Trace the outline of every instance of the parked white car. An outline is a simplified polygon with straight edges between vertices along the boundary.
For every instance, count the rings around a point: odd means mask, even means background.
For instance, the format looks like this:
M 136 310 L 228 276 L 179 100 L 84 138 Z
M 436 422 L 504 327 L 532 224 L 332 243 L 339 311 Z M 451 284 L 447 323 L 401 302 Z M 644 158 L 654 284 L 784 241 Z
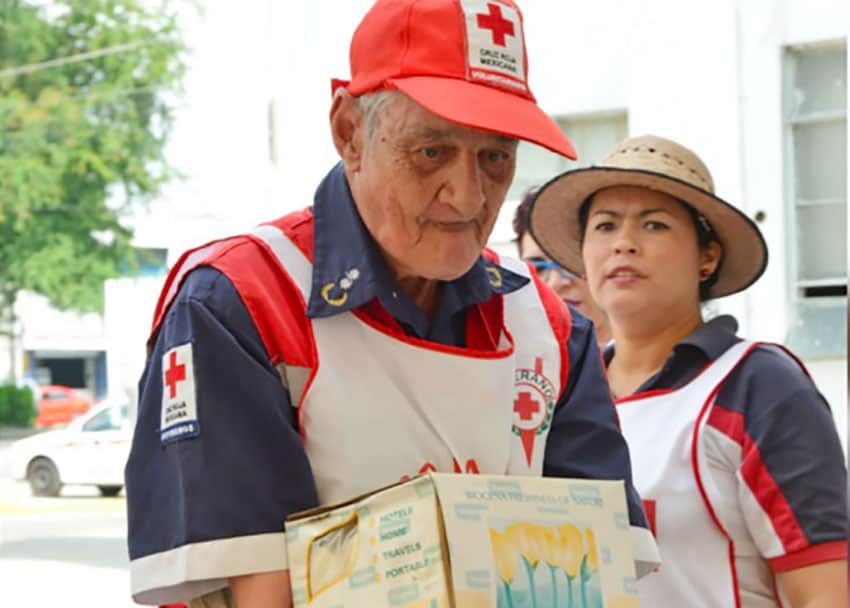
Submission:
M 122 490 L 124 467 L 130 450 L 132 427 L 128 414 L 129 402 L 125 399 L 112 400 L 108 399 L 72 421 L 63 429 L 38 433 L 15 442 L 11 447 L 12 474 L 15 479 L 28 481 L 34 496 L 58 496 L 63 485 L 96 485 L 103 496 L 115 496 Z

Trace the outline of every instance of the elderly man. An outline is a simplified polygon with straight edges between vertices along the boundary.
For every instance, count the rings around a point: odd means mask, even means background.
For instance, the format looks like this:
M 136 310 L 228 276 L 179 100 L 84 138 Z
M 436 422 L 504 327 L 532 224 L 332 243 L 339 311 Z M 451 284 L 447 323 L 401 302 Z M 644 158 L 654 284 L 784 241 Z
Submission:
M 142 603 L 185 601 L 228 586 L 238 606 L 287 606 L 291 603 L 283 521 L 291 512 L 348 498 L 417 473 L 432 471 L 624 479 L 639 552 L 650 562 L 656 557 L 637 494 L 632 487 L 628 450 L 619 431 L 590 322 L 571 318 L 563 302 L 522 264 L 483 250 L 514 174 L 517 139 L 530 141 L 572 158 L 576 153 L 558 127 L 537 107 L 528 86 L 521 13 L 509 0 L 379 0 L 365 17 L 351 40 L 351 83 L 336 82 L 330 114 L 331 135 L 341 160 L 318 187 L 312 207 L 270 222 L 241 237 L 215 242 L 185 254 L 171 273 L 157 307 L 148 363 L 140 384 L 139 420 L 126 472 L 133 598 Z

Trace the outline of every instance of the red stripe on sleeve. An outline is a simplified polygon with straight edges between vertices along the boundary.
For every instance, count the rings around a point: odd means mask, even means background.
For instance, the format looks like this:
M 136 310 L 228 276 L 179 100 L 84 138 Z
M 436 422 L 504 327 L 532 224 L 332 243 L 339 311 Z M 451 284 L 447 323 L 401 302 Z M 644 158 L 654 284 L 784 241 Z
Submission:
M 834 541 L 810 546 L 802 550 L 775 558 L 767 561 L 774 572 L 783 572 L 814 564 L 830 561 L 841 560 L 847 559 L 848 543 L 845 541 Z
M 716 402 L 709 416 L 707 424 L 721 432 L 742 447 L 742 461 L 740 472 L 746 484 L 770 519 L 774 529 L 782 544 L 786 553 L 795 553 L 809 547 L 809 542 L 798 522 L 794 512 L 778 484 L 765 466 L 760 453 L 759 447 L 745 429 L 743 414 L 725 409 Z

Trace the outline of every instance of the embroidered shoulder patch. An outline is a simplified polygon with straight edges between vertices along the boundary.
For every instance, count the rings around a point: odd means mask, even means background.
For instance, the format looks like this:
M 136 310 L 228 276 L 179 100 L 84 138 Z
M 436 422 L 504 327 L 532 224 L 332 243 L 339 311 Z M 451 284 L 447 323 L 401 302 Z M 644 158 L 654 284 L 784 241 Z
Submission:
M 163 445 L 179 440 L 194 437 L 200 434 L 197 415 L 196 388 L 193 363 L 193 346 L 191 342 L 172 348 L 164 354 L 162 362 L 162 400 L 160 434 Z

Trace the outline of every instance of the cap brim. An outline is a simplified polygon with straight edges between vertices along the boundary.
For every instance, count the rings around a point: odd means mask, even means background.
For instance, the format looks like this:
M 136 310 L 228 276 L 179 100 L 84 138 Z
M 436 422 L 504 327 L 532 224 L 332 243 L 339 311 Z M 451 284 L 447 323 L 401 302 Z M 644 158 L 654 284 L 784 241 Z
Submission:
M 650 171 L 609 167 L 593 167 L 569 171 L 551 180 L 540 189 L 529 211 L 529 228 L 532 235 L 546 254 L 570 271 L 579 274 L 584 274 L 578 211 L 587 198 L 604 188 L 616 186 L 639 186 L 665 193 L 692 206 L 707 219 L 717 236 L 723 249 L 722 261 L 717 280 L 710 288 L 709 295 L 714 298 L 729 295 L 741 291 L 756 281 L 765 272 L 768 256 L 767 247 L 761 232 L 752 220 L 738 209 L 711 193 L 669 176 Z
M 391 79 L 387 82 L 406 94 L 428 110 L 447 120 L 471 128 L 487 131 L 537 144 L 555 153 L 574 160 L 578 157 L 572 144 L 556 123 L 532 101 L 494 88 L 457 79 L 426 76 L 411 77 Z

